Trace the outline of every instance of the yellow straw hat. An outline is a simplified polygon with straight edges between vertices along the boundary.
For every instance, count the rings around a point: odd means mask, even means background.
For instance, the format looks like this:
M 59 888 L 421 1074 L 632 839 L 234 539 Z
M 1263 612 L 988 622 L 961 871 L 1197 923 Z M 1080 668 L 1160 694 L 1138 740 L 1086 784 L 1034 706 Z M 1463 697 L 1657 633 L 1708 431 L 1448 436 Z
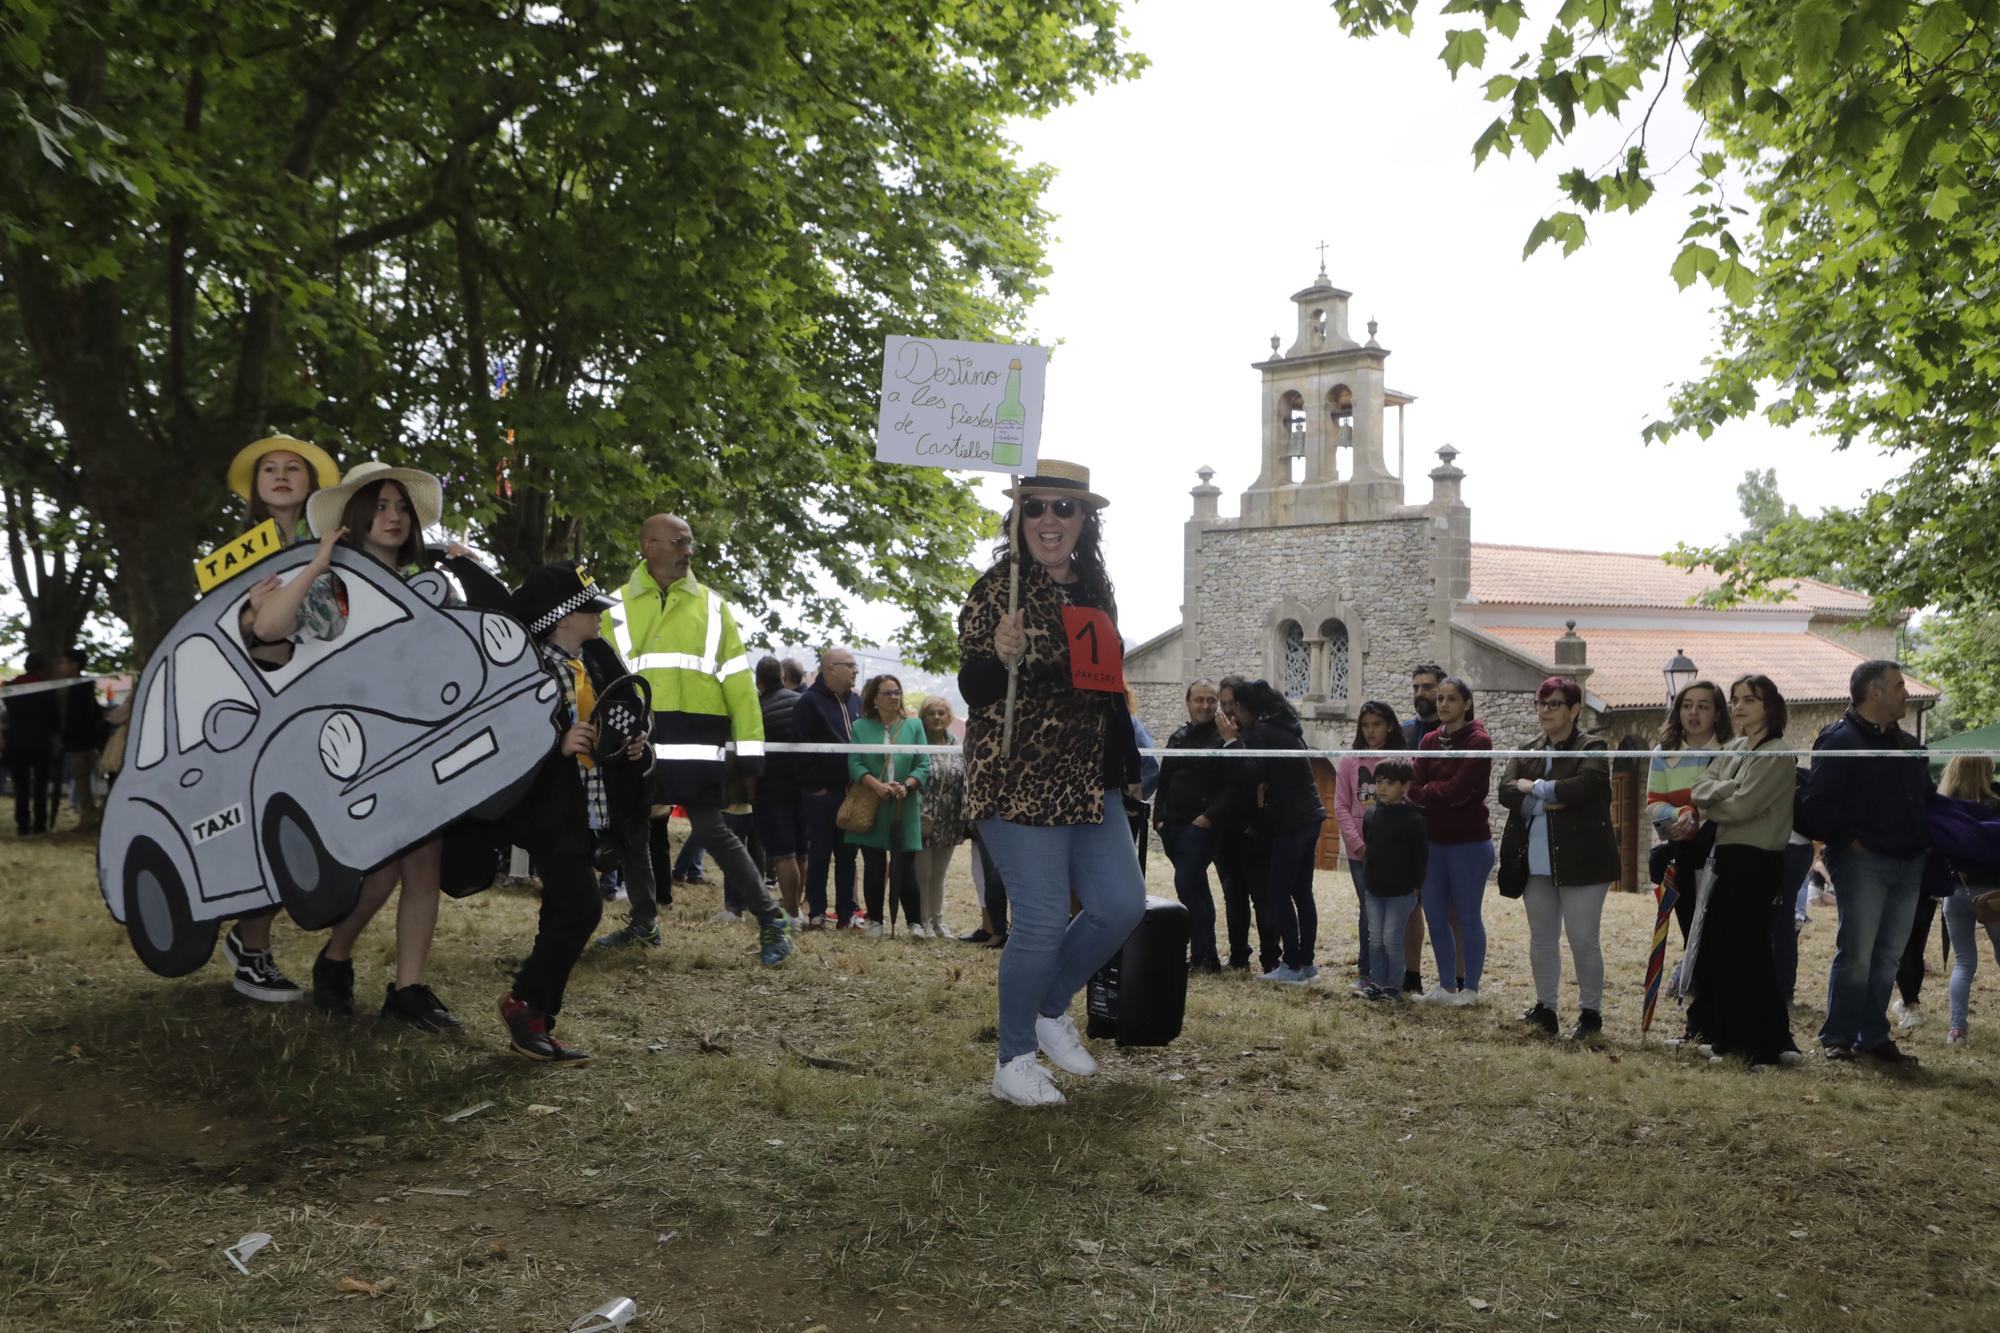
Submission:
M 338 466 L 329 454 L 314 444 L 282 434 L 262 439 L 244 447 L 232 460 L 227 473 L 229 487 L 246 502 L 253 499 L 256 469 L 260 460 L 268 454 L 280 451 L 294 453 L 304 460 L 314 473 L 317 487 L 324 488 L 337 484 L 341 475 Z

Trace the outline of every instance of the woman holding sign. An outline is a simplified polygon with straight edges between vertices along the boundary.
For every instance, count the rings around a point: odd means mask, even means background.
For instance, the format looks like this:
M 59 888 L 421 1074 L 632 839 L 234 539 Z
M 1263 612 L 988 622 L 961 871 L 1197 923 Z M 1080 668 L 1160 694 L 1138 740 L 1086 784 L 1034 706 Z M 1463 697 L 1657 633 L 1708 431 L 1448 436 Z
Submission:
M 960 616 L 961 690 L 969 709 L 965 743 L 969 814 L 1007 884 L 1013 922 L 999 972 L 999 1053 L 992 1085 L 993 1096 L 1026 1107 L 1059 1104 L 1065 1100 L 1036 1056 L 1038 1049 L 1065 1072 L 1088 1076 L 1097 1068 L 1067 1011 L 1078 990 L 1123 944 L 1144 914 L 1145 885 L 1123 810 L 1122 791 L 1139 777 L 1138 755 L 1125 695 L 1113 592 L 1101 552 L 1100 510 L 1109 502 L 1090 491 L 1087 468 L 1042 458 L 1037 472 L 1006 493 L 1020 508 L 993 566 L 977 581 Z M 1012 750 L 1002 744 L 1009 671 L 1019 674 Z M 1030 557 L 1019 561 L 1019 610 L 1009 612 L 1010 563 L 1020 557 L 1014 542 Z M 1073 892 L 1081 909 L 1072 919 L 1068 906 Z

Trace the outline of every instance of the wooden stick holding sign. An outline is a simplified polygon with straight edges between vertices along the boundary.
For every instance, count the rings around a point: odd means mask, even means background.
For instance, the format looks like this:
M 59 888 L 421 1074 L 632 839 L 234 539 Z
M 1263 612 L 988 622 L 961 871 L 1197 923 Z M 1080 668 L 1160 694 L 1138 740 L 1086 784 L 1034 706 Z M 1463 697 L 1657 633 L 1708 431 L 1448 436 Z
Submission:
M 1017 495 L 1022 478 L 1036 474 L 1048 354 L 1042 346 L 980 343 L 890 335 L 885 341 L 876 452 L 876 461 L 1012 474 Z M 1019 609 L 1020 514 L 1016 501 L 1010 537 L 1009 614 Z M 1010 666 L 1003 716 L 1003 750 L 1011 752 L 1019 667 Z

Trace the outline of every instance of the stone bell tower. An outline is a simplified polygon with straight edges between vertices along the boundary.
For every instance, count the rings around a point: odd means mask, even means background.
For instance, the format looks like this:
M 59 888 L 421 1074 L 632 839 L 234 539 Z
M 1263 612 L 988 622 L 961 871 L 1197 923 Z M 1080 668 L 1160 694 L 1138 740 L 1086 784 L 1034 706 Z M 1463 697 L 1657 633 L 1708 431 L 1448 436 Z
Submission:
M 1292 344 L 1280 353 L 1281 338 L 1272 336 L 1272 358 L 1253 365 L 1262 375 L 1261 467 L 1255 482 L 1242 495 L 1241 516 L 1246 523 L 1281 525 L 1339 522 L 1390 517 L 1403 502 L 1403 484 L 1385 459 L 1385 409 L 1393 405 L 1399 409 L 1413 399 L 1386 389 L 1385 364 L 1390 353 L 1377 342 L 1372 319 L 1365 344 L 1355 341 L 1348 330 L 1350 292 L 1332 286 L 1323 266 L 1311 285 L 1290 297 L 1297 309 L 1297 330 Z

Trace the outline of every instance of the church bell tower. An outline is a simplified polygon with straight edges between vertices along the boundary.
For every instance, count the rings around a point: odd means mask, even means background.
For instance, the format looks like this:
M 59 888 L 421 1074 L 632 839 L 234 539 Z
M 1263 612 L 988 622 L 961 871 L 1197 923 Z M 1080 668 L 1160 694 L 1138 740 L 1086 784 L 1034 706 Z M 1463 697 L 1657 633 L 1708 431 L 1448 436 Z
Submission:
M 1331 285 L 1323 265 L 1312 284 L 1291 297 L 1298 315 L 1294 342 L 1281 353 L 1279 336 L 1271 339 L 1272 357 L 1253 365 L 1262 375 L 1261 468 L 1240 502 L 1243 522 L 1264 525 L 1340 522 L 1390 517 L 1404 501 L 1403 481 L 1385 459 L 1385 408 L 1397 407 L 1400 451 L 1400 409 L 1414 398 L 1386 389 L 1385 365 L 1389 352 L 1377 342 L 1372 319 L 1365 344 L 1355 341 L 1348 328 L 1350 292 Z

